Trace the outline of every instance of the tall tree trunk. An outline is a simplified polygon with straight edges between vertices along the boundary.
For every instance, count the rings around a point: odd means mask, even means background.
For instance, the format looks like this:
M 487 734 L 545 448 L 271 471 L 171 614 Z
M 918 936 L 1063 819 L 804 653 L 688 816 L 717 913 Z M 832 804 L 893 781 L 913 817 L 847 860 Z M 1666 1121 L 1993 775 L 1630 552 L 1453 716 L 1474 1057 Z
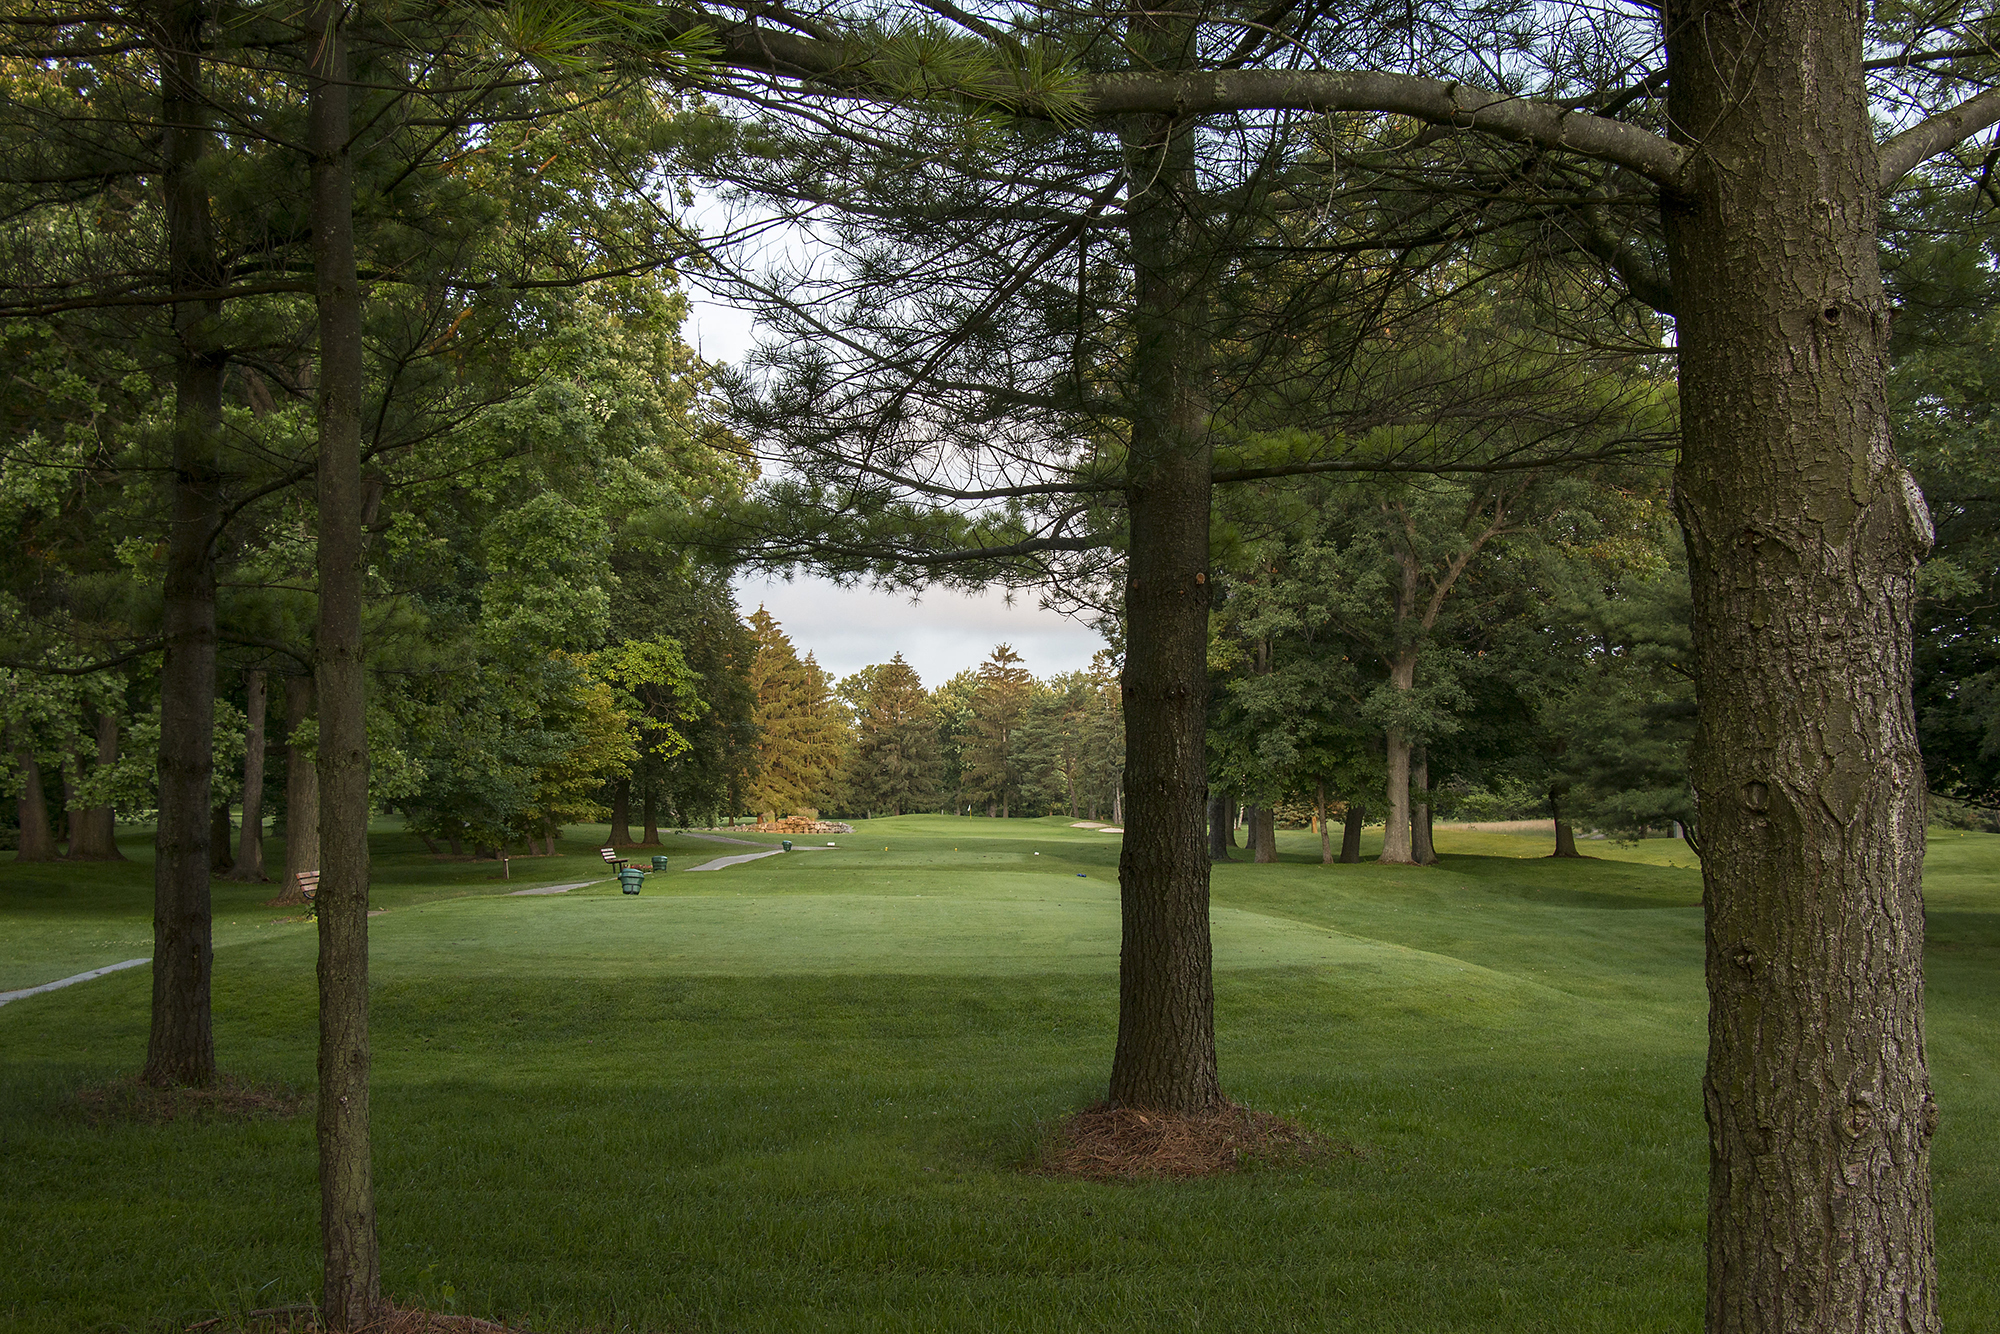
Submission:
M 230 850 L 234 829 L 230 805 L 226 802 L 218 802 L 211 809 L 209 842 L 211 853 L 210 865 L 211 873 L 227 872 L 235 865 Z
M 1211 447 L 1208 429 L 1205 265 L 1195 251 L 1197 227 L 1185 204 L 1195 191 L 1193 138 L 1168 116 L 1131 117 L 1124 130 L 1129 179 L 1142 183 L 1125 205 L 1134 267 L 1134 414 L 1126 495 L 1129 525 L 1126 595 L 1127 652 L 1121 680 L 1127 745 L 1125 830 L 1120 856 L 1121 913 L 1120 1013 L 1108 1099 L 1115 1105 L 1196 1114 L 1222 1102 L 1215 1047 L 1208 859 L 1203 837 Z M 1142 17 L 1132 22 L 1142 44 L 1171 43 L 1176 21 Z
M 19 818 L 19 838 L 16 862 L 52 861 L 57 858 L 55 840 L 50 823 L 48 807 L 38 762 L 31 751 L 23 750 L 16 755 L 22 772 L 23 784 L 17 803 Z
M 1259 864 L 1273 864 L 1278 860 L 1275 839 L 1275 812 L 1272 807 L 1253 807 L 1251 829 L 1251 840 L 1254 851 L 1254 861 Z
M 267 677 L 262 669 L 245 672 L 247 721 L 242 825 L 236 865 L 229 879 L 265 882 L 263 841 L 264 825 L 262 806 L 266 752 Z
M 1338 861 L 1345 864 L 1357 864 L 1361 861 L 1360 846 L 1365 820 L 1365 808 L 1360 803 L 1350 802 L 1346 809 L 1341 850 Z
M 643 845 L 659 846 L 661 842 L 658 826 L 658 806 L 656 784 L 649 777 L 644 783 L 642 793 L 642 806 L 644 834 Z
M 78 794 L 77 781 L 81 773 L 81 761 L 73 753 L 59 771 L 60 784 L 62 792 L 62 814 L 59 835 L 60 841 L 73 837 L 77 826 L 75 817 L 80 813 L 77 803 Z M 52 835 L 59 832 L 52 829 Z
M 1239 847 L 1236 833 L 1242 813 L 1241 807 L 1234 794 L 1229 794 L 1227 808 L 1228 818 L 1226 830 L 1226 845 L 1231 848 Z
M 614 786 L 613 799 L 611 806 L 610 827 L 607 840 L 610 845 L 615 847 L 631 845 L 633 841 L 630 830 L 630 809 L 631 783 L 629 778 L 619 779 Z
M 1232 818 L 1233 808 L 1228 794 L 1217 791 L 1211 793 L 1208 802 L 1208 852 L 1211 862 L 1226 862 L 1232 860 L 1229 856 L 1229 826 Z
M 1383 845 L 1378 862 L 1410 865 L 1414 860 L 1410 834 L 1410 788 L 1412 741 L 1404 727 L 1393 723 L 1384 730 L 1387 774 L 1385 789 L 1387 812 Z M 1394 654 L 1389 663 L 1389 685 L 1399 692 L 1413 691 L 1417 656 L 1415 647 Z M 1398 602 L 1397 619 L 1399 635 L 1411 633 L 1406 606 L 1414 603 L 1416 588 L 1415 564 L 1413 555 L 1403 562 L 1404 586 Z
M 1429 794 L 1428 761 L 1427 746 L 1415 747 L 1413 755 L 1413 789 L 1422 796 L 1414 804 L 1411 828 L 1412 861 L 1424 865 L 1434 864 L 1437 860 L 1432 838 L 1431 805 Z
M 1322 864 L 1333 863 L 1334 855 L 1331 842 L 1324 782 L 1317 783 L 1315 816 L 1321 842 Z
M 307 143 L 311 161 L 312 242 L 320 348 L 318 497 L 320 602 L 316 639 L 322 875 L 319 891 L 319 1087 L 317 1120 L 323 1254 L 322 1320 L 330 1330 L 348 1331 L 372 1321 L 380 1307 L 379 1260 L 370 1154 L 368 992 L 368 760 L 362 635 L 364 489 L 360 469 L 360 417 L 363 386 L 362 305 L 354 250 L 349 61 L 341 0 L 320 0 L 312 8 Z
M 285 889 L 289 894 L 298 872 L 316 870 L 320 867 L 319 834 L 319 785 L 316 761 L 296 740 L 303 724 L 313 716 L 313 682 L 310 676 L 289 676 L 285 678 L 285 700 L 287 737 Z
M 156 826 L 154 938 L 150 1034 L 143 1080 L 156 1086 L 207 1086 L 216 1074 L 211 1012 L 212 948 L 209 847 L 216 650 L 214 542 L 221 516 L 222 482 L 217 463 L 226 354 L 215 343 L 219 301 L 182 299 L 173 306 L 175 393 L 168 486 L 171 521 L 165 552 L 160 680 L 159 811 Z M 158 56 L 161 97 L 161 190 L 169 287 L 175 293 L 214 291 L 223 283 L 202 167 L 209 140 L 202 51 L 206 9 L 202 0 L 157 0 L 147 14 Z
M 1679 335 L 1682 454 L 1674 489 L 1689 551 L 1699 715 L 1694 763 L 1705 890 L 1710 1041 L 1704 1088 L 1711 1147 L 1707 1329 L 1713 1334 L 1932 1334 L 1938 1327 L 1928 1152 L 1937 1117 L 1924 1054 L 1922 979 L 1925 788 L 1910 699 L 1912 581 L 1932 534 L 1923 502 L 1890 445 L 1884 372 L 1890 313 L 1877 269 L 1878 165 L 1863 71 L 1862 8 L 1829 0 L 1781 0 L 1741 7 L 1669 0 L 1665 25 L 1672 78 L 1667 123 L 1702 147 L 1665 211 Z
M 1378 858 L 1380 863 L 1413 864 L 1413 851 L 1410 836 L 1410 799 L 1409 794 L 1411 745 L 1407 734 L 1400 725 L 1391 725 L 1385 732 L 1387 772 L 1385 791 L 1387 810 L 1383 846 Z
M 71 815 L 69 859 L 98 861 L 125 860 L 116 842 L 114 809 L 109 806 L 88 807 Z M 109 711 L 100 711 L 97 718 L 95 763 L 98 770 L 107 770 L 118 762 L 119 751 L 119 725 L 117 716 Z
M 1551 786 L 1548 797 L 1554 826 L 1555 848 L 1551 856 L 1561 858 L 1576 858 L 1581 856 L 1576 847 L 1572 828 L 1562 815 L 1560 801 L 1563 789 L 1559 786 Z

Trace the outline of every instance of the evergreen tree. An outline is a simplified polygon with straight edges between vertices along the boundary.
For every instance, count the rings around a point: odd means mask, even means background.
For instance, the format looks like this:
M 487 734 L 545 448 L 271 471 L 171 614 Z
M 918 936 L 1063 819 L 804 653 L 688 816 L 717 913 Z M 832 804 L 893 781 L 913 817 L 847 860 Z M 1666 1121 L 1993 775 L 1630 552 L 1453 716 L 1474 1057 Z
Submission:
M 1023 808 L 1036 813 L 1077 815 L 1082 790 L 1086 677 L 1085 673 L 1066 673 L 1044 682 L 1034 681 L 1017 730 L 1015 747 Z
M 929 699 L 936 722 L 943 792 L 952 814 L 964 814 L 968 804 L 966 773 L 975 736 L 975 713 L 973 702 L 980 687 L 979 677 L 974 671 L 961 671 L 930 693 Z
M 967 749 L 963 791 L 968 800 L 986 802 L 988 816 L 1008 816 L 1013 799 L 1019 795 L 1021 779 L 1018 730 L 1029 704 L 1033 679 L 1009 644 L 1001 643 L 978 670 L 978 688 L 972 699 L 973 725 L 971 742 Z
M 809 654 L 801 660 L 776 620 L 761 606 L 748 620 L 757 647 L 748 673 L 757 738 L 755 745 L 756 770 L 747 777 L 745 795 L 755 810 L 783 815 L 815 807 L 824 799 L 840 762 L 844 737 L 826 675 Z
M 867 815 L 886 813 L 893 815 L 935 809 L 939 801 L 942 764 L 939 754 L 937 718 L 916 671 L 897 653 L 889 663 L 870 667 L 854 679 L 855 731 L 844 769 L 847 803 Z
M 1118 674 L 1109 651 L 1099 650 L 1085 676 L 1080 727 L 1079 806 L 1087 817 L 1095 821 L 1102 815 L 1116 822 L 1123 819 L 1123 791 L 1125 748 L 1124 721 Z

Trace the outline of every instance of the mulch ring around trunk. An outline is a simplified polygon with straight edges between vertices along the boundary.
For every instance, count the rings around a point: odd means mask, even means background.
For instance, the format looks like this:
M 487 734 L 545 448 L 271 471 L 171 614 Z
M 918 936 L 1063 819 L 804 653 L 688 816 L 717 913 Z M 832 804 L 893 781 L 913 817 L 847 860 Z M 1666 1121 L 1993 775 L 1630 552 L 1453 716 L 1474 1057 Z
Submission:
M 1273 1115 L 1230 1104 L 1202 1114 L 1161 1113 L 1097 1104 L 1060 1122 L 1027 1170 L 1037 1174 L 1099 1181 L 1205 1177 L 1260 1167 L 1299 1167 L 1355 1152 L 1352 1148 Z
M 371 1322 L 356 1327 L 350 1334 L 529 1334 L 522 1327 L 488 1321 L 474 1317 L 385 1305 L 380 1314 Z M 186 1326 L 183 1334 L 325 1334 L 313 1306 L 294 1306 L 247 1312 L 239 1317 L 220 1317 Z
M 158 1124 L 179 1120 L 210 1121 L 243 1121 L 289 1119 L 309 1106 L 308 1096 L 285 1085 L 257 1085 L 223 1073 L 209 1087 L 153 1087 L 132 1076 L 79 1090 L 75 1095 L 76 1107 L 86 1124 L 100 1126 L 117 1123 Z

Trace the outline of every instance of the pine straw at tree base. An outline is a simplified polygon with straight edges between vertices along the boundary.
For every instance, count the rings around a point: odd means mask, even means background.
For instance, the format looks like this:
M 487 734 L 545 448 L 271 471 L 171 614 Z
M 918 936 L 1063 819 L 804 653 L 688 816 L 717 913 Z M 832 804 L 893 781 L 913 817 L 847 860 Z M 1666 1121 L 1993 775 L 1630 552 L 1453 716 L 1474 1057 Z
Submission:
M 1258 1167 L 1306 1166 L 1331 1156 L 1353 1152 L 1351 1148 L 1270 1114 L 1226 1103 L 1212 1112 L 1197 1114 L 1162 1113 L 1098 1104 L 1060 1122 L 1029 1170 L 1039 1174 L 1101 1181 L 1206 1177 Z
M 287 1119 L 300 1113 L 308 1104 L 307 1096 L 287 1086 L 258 1085 L 221 1073 L 210 1087 L 153 1087 L 132 1076 L 79 1090 L 75 1096 L 77 1110 L 88 1125 L 99 1126 L 115 1123 L 160 1124 L 178 1120 L 207 1121 L 239 1121 Z

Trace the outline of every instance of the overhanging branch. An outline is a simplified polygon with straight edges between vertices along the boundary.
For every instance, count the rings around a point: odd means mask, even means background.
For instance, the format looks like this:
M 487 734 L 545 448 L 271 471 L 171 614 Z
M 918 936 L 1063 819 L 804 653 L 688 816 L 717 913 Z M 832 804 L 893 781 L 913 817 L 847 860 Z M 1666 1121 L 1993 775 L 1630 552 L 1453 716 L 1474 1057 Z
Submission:
M 2000 121 L 2000 89 L 1989 89 L 1892 137 L 1881 145 L 1878 154 L 1880 189 L 1885 192 L 1892 189 L 1903 176 L 1923 162 Z

